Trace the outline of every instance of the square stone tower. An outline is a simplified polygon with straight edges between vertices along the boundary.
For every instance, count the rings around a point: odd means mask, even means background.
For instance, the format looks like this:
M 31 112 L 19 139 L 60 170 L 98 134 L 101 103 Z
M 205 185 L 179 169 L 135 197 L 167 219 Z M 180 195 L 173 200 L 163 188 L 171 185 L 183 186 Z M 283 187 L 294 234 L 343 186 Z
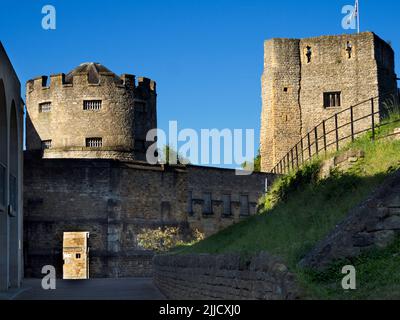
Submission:
M 392 93 L 397 95 L 397 86 L 394 62 L 394 52 L 390 45 L 371 32 L 352 35 L 330 36 L 302 39 L 273 39 L 265 41 L 264 71 L 262 77 L 261 149 L 262 171 L 269 172 L 307 133 L 324 120 L 339 112 L 370 98 Z M 382 103 L 378 99 L 378 105 L 382 108 Z

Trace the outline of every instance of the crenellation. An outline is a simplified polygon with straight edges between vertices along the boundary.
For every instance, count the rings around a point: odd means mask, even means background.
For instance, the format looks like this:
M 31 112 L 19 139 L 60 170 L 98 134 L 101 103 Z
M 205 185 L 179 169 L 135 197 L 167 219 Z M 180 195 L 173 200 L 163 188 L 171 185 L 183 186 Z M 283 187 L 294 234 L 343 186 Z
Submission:
M 385 94 L 397 92 L 396 75 L 394 71 L 394 53 L 392 48 L 385 42 L 373 33 L 369 32 L 352 35 L 326 36 L 303 39 L 273 39 L 265 42 L 264 71 L 262 78 L 262 97 L 263 105 L 261 117 L 261 159 L 263 171 L 269 171 L 305 136 L 316 126 L 326 119 L 365 100 Z M 325 94 L 336 94 L 337 105 L 325 107 Z M 362 117 L 370 111 L 370 106 L 357 108 L 357 117 Z M 357 123 L 358 128 L 362 130 L 370 123 L 366 121 Z M 382 108 L 382 101 L 378 101 L 377 107 Z M 351 116 L 342 114 L 341 118 Z
M 140 78 L 137 87 L 135 83 L 135 76 L 127 74 L 120 78 L 100 64 L 89 63 L 81 65 L 66 75 L 62 73 L 50 76 L 51 82 L 47 86 L 47 76 L 40 77 L 27 82 L 27 150 L 39 150 L 43 148 L 43 141 L 51 141 L 51 147 L 43 153 L 44 157 L 53 158 L 57 157 L 76 158 L 113 158 L 127 160 L 144 160 L 148 145 L 143 142 L 148 131 L 157 126 L 156 111 L 155 82 L 147 78 Z M 101 146 L 95 150 L 86 147 L 86 141 L 91 138 L 102 139 Z M 47 102 L 46 112 L 41 112 L 40 105 Z M 144 106 L 139 113 L 139 104 Z M 89 106 L 84 107 L 85 103 Z
M 123 83 L 123 85 L 132 90 L 134 90 L 136 87 L 136 77 L 135 75 L 127 74 L 122 74 L 120 77 Z

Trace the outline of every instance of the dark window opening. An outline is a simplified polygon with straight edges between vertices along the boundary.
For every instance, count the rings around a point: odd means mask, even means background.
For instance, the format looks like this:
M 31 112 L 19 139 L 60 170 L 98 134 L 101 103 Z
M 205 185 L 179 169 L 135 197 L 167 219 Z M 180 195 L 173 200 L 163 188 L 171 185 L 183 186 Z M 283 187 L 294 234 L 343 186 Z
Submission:
M 223 200 L 223 215 L 226 216 L 230 216 L 232 215 L 231 206 L 231 195 L 226 194 L 222 196 Z
M 103 146 L 102 139 L 103 138 L 86 138 L 86 147 L 93 148 L 98 148 Z
M 311 62 L 312 54 L 312 49 L 309 45 L 308 47 L 307 45 L 306 50 L 307 63 L 310 63 Z
M 212 194 L 210 193 L 204 193 L 203 197 L 204 203 L 203 210 L 203 214 L 210 215 L 212 214 Z
M 193 214 L 193 192 L 191 191 L 189 191 L 188 196 L 188 209 L 187 209 L 189 214 Z
M 42 141 L 42 150 L 50 149 L 52 146 L 52 140 L 46 140 Z
M 240 212 L 241 216 L 248 216 L 249 214 L 249 200 L 247 195 L 241 195 L 240 198 Z
M 77 253 L 76 255 L 76 259 L 81 259 L 81 254 Z
M 102 101 L 100 100 L 85 100 L 83 103 L 83 109 L 87 111 L 90 110 L 92 111 L 101 110 L 102 106 Z
M 324 108 L 341 107 L 341 92 L 326 92 L 328 93 L 324 93 Z
M 286 86 L 284 89 L 284 92 L 288 92 L 288 88 Z
M 51 112 L 51 102 L 43 102 L 45 103 L 40 103 L 39 106 L 39 113 L 46 113 Z
M 347 42 L 346 49 L 347 55 L 348 53 L 348 55 L 349 60 L 352 56 L 352 44 L 349 42 Z

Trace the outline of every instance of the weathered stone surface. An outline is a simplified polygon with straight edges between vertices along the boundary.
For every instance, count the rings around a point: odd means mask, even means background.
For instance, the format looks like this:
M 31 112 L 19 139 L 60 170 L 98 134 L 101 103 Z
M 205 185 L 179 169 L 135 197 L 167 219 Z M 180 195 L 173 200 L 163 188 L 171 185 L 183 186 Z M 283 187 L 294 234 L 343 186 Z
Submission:
M 355 257 L 364 252 L 373 248 L 383 248 L 391 244 L 400 232 L 400 217 L 397 211 L 390 206 L 397 205 L 397 200 L 398 189 L 400 185 L 400 170 L 392 175 L 365 201 L 360 205 L 352 210 L 343 222 L 341 223 L 304 258 L 300 263 L 300 266 L 310 268 L 323 270 L 336 260 Z
M 400 128 L 396 128 L 396 130 L 395 128 L 393 132 L 394 136 L 395 141 L 396 140 L 400 140 Z
M 184 299 L 198 299 L 205 300 L 209 299 L 250 300 L 291 300 L 300 298 L 301 294 L 293 275 L 279 259 L 265 252 L 263 252 L 241 265 L 241 259 L 239 254 L 233 254 L 211 255 L 207 254 L 197 255 L 156 255 L 153 260 L 155 283 L 168 298 L 177 300 Z M 200 266 L 199 261 L 203 262 Z
M 208 236 L 241 220 L 240 207 L 232 207 L 232 216 L 226 216 L 222 214 L 220 203 L 224 194 L 230 194 L 232 202 L 239 202 L 240 195 L 247 194 L 250 203 L 257 202 L 265 191 L 265 179 L 272 181 L 275 175 L 258 173 L 248 176 L 236 176 L 234 170 L 207 168 L 192 166 L 175 166 L 149 165 L 143 162 L 94 159 L 42 159 L 27 151 L 25 157 L 24 205 L 25 209 L 25 275 L 41 277 L 41 266 L 50 264 L 56 266 L 59 276 L 62 276 L 62 233 L 70 231 L 90 231 L 89 245 L 90 277 L 119 277 L 152 276 L 151 260 L 153 253 L 144 250 L 138 245 L 137 237 L 144 228 L 151 229 L 166 226 L 180 226 L 183 233 L 196 228 Z M 211 268 L 217 263 L 229 270 L 237 270 L 239 263 L 237 257 L 226 256 L 220 261 L 210 261 L 208 257 L 194 256 L 194 263 L 202 268 Z M 203 192 L 211 192 L 213 212 L 206 217 L 203 213 Z M 195 212 L 188 212 L 190 201 L 201 203 L 197 206 L 193 205 Z M 249 214 L 254 215 L 257 210 L 250 208 Z
M 375 233 L 374 234 L 375 240 L 374 238 L 374 243 L 376 247 L 380 248 L 384 248 L 391 244 L 395 240 L 396 236 L 396 232 L 392 230 L 383 230 Z
M 327 135 L 327 143 L 331 149 L 335 149 L 335 121 L 331 117 L 340 112 L 371 98 L 383 93 L 395 93 L 397 89 L 394 61 L 394 53 L 392 49 L 387 43 L 371 32 L 365 32 L 360 34 L 335 36 L 326 36 L 303 39 L 273 39 L 265 42 L 264 71 L 262 77 L 262 99 L 263 107 L 261 117 L 261 155 L 262 169 L 267 172 L 273 168 L 287 153 L 299 143 L 300 139 L 329 117 L 325 124 Z M 324 108 L 324 100 L 323 93 L 341 92 L 341 107 Z M 354 108 L 354 119 L 359 119 L 371 112 L 371 107 L 369 102 Z M 338 133 L 342 144 L 351 140 L 351 126 L 341 127 Z M 353 128 L 356 133 L 371 127 L 371 118 L 366 118 L 357 122 Z M 341 113 L 338 117 L 339 126 L 350 122 L 351 116 L 350 111 Z M 310 137 L 312 148 L 312 154 L 316 153 L 315 136 L 313 131 Z M 383 108 L 384 101 L 380 99 L 376 104 L 376 108 Z M 317 131 L 318 136 L 322 137 L 323 128 L 321 124 Z M 310 62 L 307 57 L 308 47 L 311 52 Z M 322 150 L 323 144 L 322 138 L 319 142 L 319 149 Z M 308 149 L 302 155 L 308 159 Z M 351 54 L 347 51 L 348 45 L 351 45 Z M 297 152 L 301 153 L 300 143 L 297 148 Z M 303 147 L 307 149 L 307 138 Z M 378 115 L 375 122 L 379 122 Z

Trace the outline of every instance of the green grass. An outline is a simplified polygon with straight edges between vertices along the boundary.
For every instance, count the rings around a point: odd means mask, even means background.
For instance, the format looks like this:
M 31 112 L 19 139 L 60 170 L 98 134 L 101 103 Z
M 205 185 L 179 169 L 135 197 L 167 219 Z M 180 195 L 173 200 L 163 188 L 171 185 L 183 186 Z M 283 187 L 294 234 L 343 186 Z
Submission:
M 363 298 L 370 298 L 369 293 L 371 288 L 375 288 L 374 297 L 384 297 L 391 289 L 400 299 L 400 285 L 389 280 L 395 265 L 399 266 L 400 258 L 392 253 L 400 248 L 400 241 L 394 247 L 382 252 L 362 257 L 355 262 L 359 268 L 362 289 L 354 293 L 346 293 L 332 285 L 341 283 L 336 280 L 343 277 L 335 265 L 331 271 L 317 275 L 298 269 L 297 265 L 300 260 L 315 244 L 326 236 L 346 215 L 350 210 L 362 202 L 392 172 L 400 168 L 400 142 L 388 139 L 372 142 L 368 133 L 344 148 L 341 152 L 350 149 L 365 151 L 365 158 L 359 161 L 347 172 L 332 172 L 331 177 L 322 181 L 317 179 L 321 159 L 317 159 L 312 163 L 278 180 L 264 200 L 265 210 L 260 214 L 224 230 L 192 246 L 177 248 L 173 252 L 178 254 L 193 253 L 240 253 L 246 257 L 265 251 L 282 257 L 292 271 L 296 273 L 299 280 L 304 286 L 307 297 L 328 299 Z M 387 134 L 400 126 L 400 122 L 382 127 L 377 133 L 379 137 Z M 400 272 L 396 272 L 396 281 L 400 279 Z M 392 119 L 399 118 L 392 114 Z
M 400 239 L 397 239 L 391 246 L 383 250 L 377 250 L 366 253 L 352 261 L 341 261 L 334 264 L 326 271 L 320 273 L 307 270 L 296 270 L 297 278 L 304 288 L 308 299 L 355 300 L 400 300 L 400 274 L 399 270 L 400 262 Z M 340 271 L 344 265 L 353 265 L 356 269 L 356 280 L 357 286 L 356 290 L 344 291 L 341 286 L 343 276 Z

